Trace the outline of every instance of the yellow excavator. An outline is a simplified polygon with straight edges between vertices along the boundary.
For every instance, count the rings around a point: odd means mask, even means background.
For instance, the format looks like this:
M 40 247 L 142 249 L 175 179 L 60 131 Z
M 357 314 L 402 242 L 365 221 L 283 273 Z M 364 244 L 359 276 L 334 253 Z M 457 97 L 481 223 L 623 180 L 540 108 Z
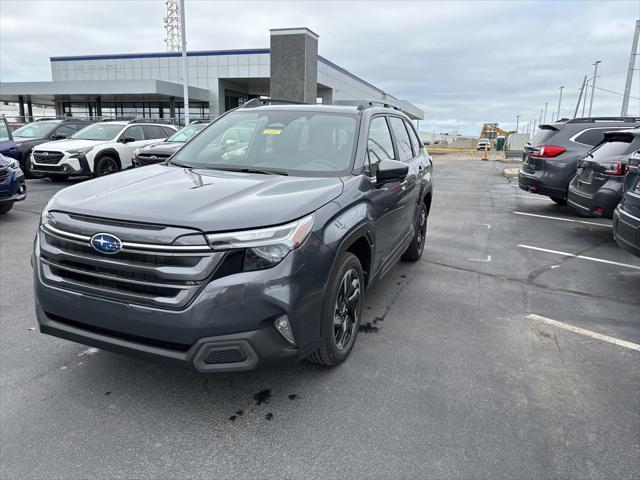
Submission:
M 506 143 L 508 137 L 511 133 L 515 133 L 515 131 L 506 131 L 498 127 L 498 123 L 484 123 L 480 135 L 480 139 L 488 139 L 496 150 L 501 151 Z

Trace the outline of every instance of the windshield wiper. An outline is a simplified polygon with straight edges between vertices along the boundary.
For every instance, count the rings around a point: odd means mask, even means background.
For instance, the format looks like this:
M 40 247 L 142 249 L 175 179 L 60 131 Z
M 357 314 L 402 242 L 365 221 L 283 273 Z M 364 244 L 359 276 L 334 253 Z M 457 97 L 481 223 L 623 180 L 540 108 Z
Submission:
M 283 171 L 267 169 L 257 169 L 245 167 L 232 168 L 222 167 L 208 167 L 209 169 L 227 171 L 233 172 L 250 173 L 262 174 L 271 175 L 277 175 L 288 176 L 287 172 Z
M 184 168 L 194 168 L 193 166 L 180 163 L 173 160 L 172 160 L 168 162 L 170 165 L 173 165 Z

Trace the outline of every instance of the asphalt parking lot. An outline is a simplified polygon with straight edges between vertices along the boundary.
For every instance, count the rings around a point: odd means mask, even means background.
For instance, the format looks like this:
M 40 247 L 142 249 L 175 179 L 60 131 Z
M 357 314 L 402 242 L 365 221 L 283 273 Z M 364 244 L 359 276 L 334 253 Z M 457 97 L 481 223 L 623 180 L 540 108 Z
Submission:
M 387 277 L 368 292 L 363 331 L 349 360 L 335 370 L 304 363 L 282 369 L 244 374 L 206 376 L 93 349 L 39 334 L 33 310 L 30 253 L 40 211 L 54 192 L 68 184 L 29 180 L 29 197 L 0 221 L 1 478 L 364 478 L 640 478 L 640 352 L 632 347 L 640 342 L 640 260 L 616 247 L 608 219 L 581 219 L 547 199 L 520 191 L 492 162 L 435 159 L 435 191 L 425 253 L 417 264 L 398 264 Z M 565 329 L 566 325 L 605 335 L 608 341 Z

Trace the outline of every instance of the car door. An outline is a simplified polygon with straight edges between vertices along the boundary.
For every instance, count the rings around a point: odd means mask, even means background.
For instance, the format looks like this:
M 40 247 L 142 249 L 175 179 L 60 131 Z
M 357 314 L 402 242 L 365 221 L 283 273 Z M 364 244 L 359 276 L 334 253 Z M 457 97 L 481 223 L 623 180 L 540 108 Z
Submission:
M 143 125 L 130 125 L 123 131 L 118 140 L 119 143 L 118 150 L 123 170 L 132 166 L 133 154 L 136 149 L 146 145 L 147 144 L 152 142 L 145 140 Z
M 18 150 L 15 142 L 14 141 L 10 130 L 8 124 L 4 118 L 0 118 L 0 154 L 11 158 L 18 159 Z
M 370 203 L 375 236 L 375 264 L 374 269 L 379 269 L 384 274 L 401 252 L 402 243 L 407 233 L 406 224 L 406 185 L 403 180 L 380 184 L 376 178 L 378 164 L 382 161 L 388 159 L 397 160 L 398 156 L 386 115 L 378 115 L 371 118 L 367 139 L 367 148 L 365 162 L 365 173 L 369 179 L 371 189 L 368 196 Z
M 423 160 L 418 153 L 414 151 L 405 120 L 398 116 L 390 116 L 389 121 L 397 149 L 398 159 L 408 165 L 409 169 L 403 187 L 405 196 L 401 200 L 403 214 L 400 226 L 403 230 L 406 236 L 412 236 L 414 232 L 416 225 L 417 206 L 419 202 L 420 186 L 421 178 L 423 174 Z

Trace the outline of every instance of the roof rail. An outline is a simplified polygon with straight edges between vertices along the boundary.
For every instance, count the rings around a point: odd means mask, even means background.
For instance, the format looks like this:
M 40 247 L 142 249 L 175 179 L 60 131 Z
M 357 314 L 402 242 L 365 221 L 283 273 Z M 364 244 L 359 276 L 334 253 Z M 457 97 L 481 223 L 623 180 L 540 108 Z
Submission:
M 130 121 L 135 120 L 135 117 L 116 117 L 112 118 L 104 118 L 98 121 L 101 123 L 104 122 L 109 122 L 120 121 L 118 122 L 126 121 Z
M 640 118 L 636 117 L 580 117 L 576 118 L 573 118 L 566 123 L 594 123 L 600 121 L 625 122 L 624 123 L 640 123 Z
M 253 98 L 243 104 L 240 108 L 252 108 L 265 105 L 272 104 L 289 104 L 304 105 L 304 102 L 300 102 L 288 100 L 268 98 Z
M 164 119 L 158 118 L 134 118 L 129 121 L 130 124 L 140 123 L 144 123 L 163 124 L 172 125 L 172 123 Z
M 385 108 L 391 108 L 399 111 L 400 109 L 396 106 L 382 100 L 368 99 L 363 99 L 361 100 L 340 100 L 333 102 L 334 105 L 355 106 L 362 110 L 362 109 L 371 108 L 377 106 L 381 106 Z

